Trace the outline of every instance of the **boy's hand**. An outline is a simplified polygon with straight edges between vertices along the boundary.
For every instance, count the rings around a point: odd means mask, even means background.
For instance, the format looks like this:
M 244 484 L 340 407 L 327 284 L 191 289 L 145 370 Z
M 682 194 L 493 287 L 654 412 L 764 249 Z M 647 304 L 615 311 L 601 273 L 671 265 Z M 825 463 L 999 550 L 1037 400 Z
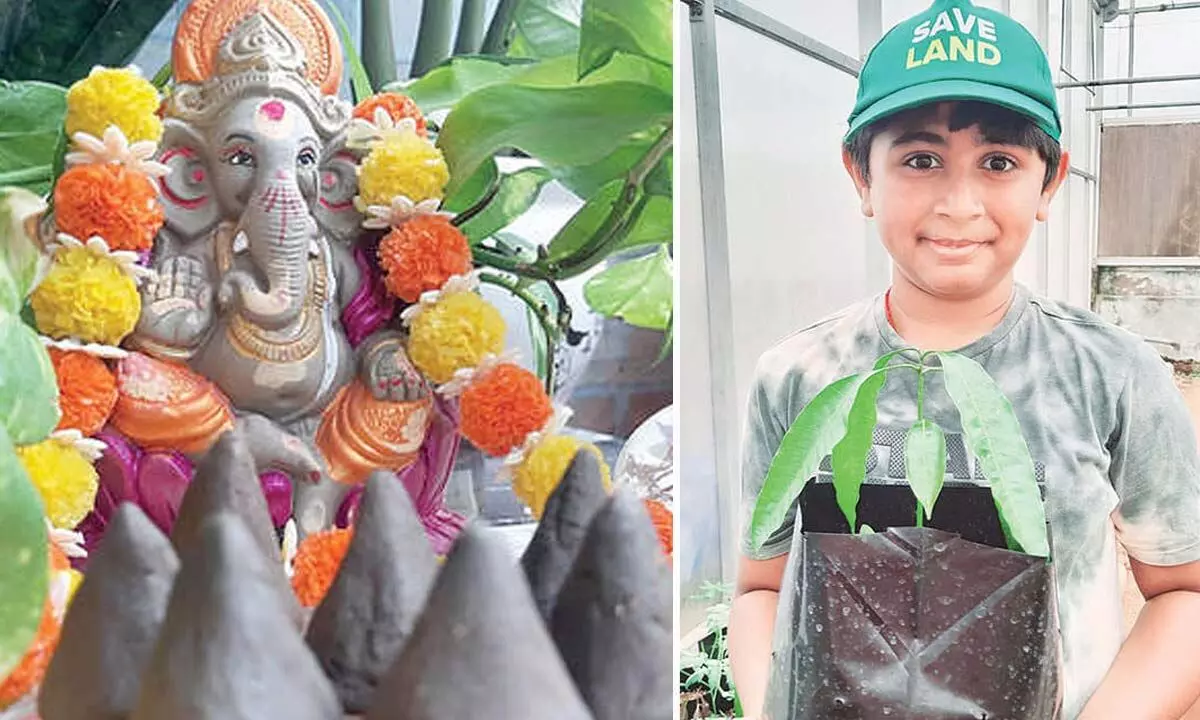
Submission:
M 1194 651 L 1200 640 L 1200 625 L 1195 621 L 1200 615 L 1200 561 L 1169 567 L 1148 566 L 1131 557 L 1130 562 L 1134 577 L 1147 602 L 1104 680 L 1081 714 L 1078 720 L 1123 720 L 1134 718 L 1173 720 L 1194 717 L 1186 714 L 1200 696 L 1200 657 Z
M 780 586 L 788 558 L 787 554 L 761 562 L 743 556 L 739 565 L 737 588 L 730 615 L 728 645 L 732 671 L 745 716 L 748 720 L 758 720 L 761 716 L 771 669 L 770 665 L 772 640 Z

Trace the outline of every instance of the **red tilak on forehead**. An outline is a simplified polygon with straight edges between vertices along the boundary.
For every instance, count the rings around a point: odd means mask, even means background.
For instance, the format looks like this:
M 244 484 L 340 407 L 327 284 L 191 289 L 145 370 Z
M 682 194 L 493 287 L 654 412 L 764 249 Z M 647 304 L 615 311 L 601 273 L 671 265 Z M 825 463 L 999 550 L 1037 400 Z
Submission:
M 275 122 L 281 121 L 285 114 L 286 110 L 285 106 L 281 101 L 273 99 L 263 103 L 260 107 L 260 112 L 269 120 Z

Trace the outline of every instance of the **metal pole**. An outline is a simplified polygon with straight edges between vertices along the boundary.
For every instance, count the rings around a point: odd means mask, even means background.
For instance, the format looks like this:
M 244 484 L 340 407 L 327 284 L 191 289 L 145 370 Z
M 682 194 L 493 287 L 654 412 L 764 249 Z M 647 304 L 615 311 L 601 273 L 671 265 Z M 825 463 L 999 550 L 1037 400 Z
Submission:
M 1126 8 L 1117 10 L 1117 14 L 1127 14 L 1131 16 L 1138 14 L 1176 10 L 1200 9 L 1200 2 L 1168 2 L 1153 6 L 1145 6 Z
M 1134 78 L 1112 78 L 1095 80 L 1064 82 L 1056 84 L 1056 88 L 1060 89 L 1096 87 L 1109 85 L 1159 83 L 1182 81 L 1191 81 L 1200 80 L 1200 73 L 1194 74 L 1159 76 L 1149 76 Z
M 783 23 L 736 0 L 702 0 L 705 4 L 714 3 L 714 11 L 716 15 L 732 21 L 750 30 L 776 41 L 830 66 L 857 77 L 862 63 L 857 59 L 845 54 L 798 31 Z
M 726 209 L 718 63 L 713 0 L 700 0 L 689 6 L 695 89 L 703 252 L 708 303 L 709 352 L 714 449 L 719 509 L 719 534 L 722 580 L 733 578 L 737 570 L 738 520 L 740 513 L 740 474 L 738 470 L 737 429 L 741 415 L 736 396 L 736 372 L 733 355 L 720 339 L 731 336 L 733 329 L 732 295 Z
M 1134 57 L 1135 35 L 1135 25 L 1136 13 L 1129 14 L 1128 39 L 1128 77 L 1131 81 L 1134 76 Z M 1133 83 L 1129 83 L 1127 87 L 1127 102 L 1131 105 L 1128 111 L 1128 116 L 1132 116 L 1133 90 Z
M 1171 102 L 1132 104 L 1102 105 L 1089 107 L 1085 109 L 1090 112 L 1128 109 L 1132 115 L 1132 109 L 1160 109 L 1182 107 L 1195 107 L 1200 106 L 1200 101 L 1177 101 Z

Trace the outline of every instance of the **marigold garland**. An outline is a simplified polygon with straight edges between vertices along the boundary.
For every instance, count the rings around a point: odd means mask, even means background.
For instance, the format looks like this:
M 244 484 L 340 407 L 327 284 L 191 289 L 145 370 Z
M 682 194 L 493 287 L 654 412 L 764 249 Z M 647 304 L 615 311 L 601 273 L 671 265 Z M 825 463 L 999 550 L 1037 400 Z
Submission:
M 35 444 L 17 447 L 16 452 L 32 483 L 39 492 L 46 509 L 46 516 L 55 527 L 67 529 L 75 528 L 92 509 L 98 489 L 98 475 L 90 460 L 71 444 L 51 438 Z
M 59 388 L 59 401 L 62 417 L 56 429 L 77 429 L 85 436 L 95 435 L 105 425 L 113 410 L 118 398 L 118 394 L 115 376 L 104 361 L 97 357 L 81 351 L 66 351 L 55 348 L 48 348 L 50 358 L 54 368 Z
M 495 307 L 473 292 L 460 292 L 441 297 L 437 303 L 424 308 L 411 323 L 408 348 L 410 358 L 418 369 L 435 383 L 440 384 L 450 381 L 457 370 L 476 367 L 487 354 L 499 354 L 503 349 L 506 327 L 503 317 Z
M 83 247 L 59 249 L 49 273 L 29 297 L 38 331 L 55 339 L 75 337 L 82 341 L 116 345 L 135 328 L 140 312 L 141 304 L 135 281 L 111 258 L 98 255 Z
M 664 552 L 669 558 L 673 553 L 673 516 L 670 510 L 658 500 L 647 498 L 644 503 L 656 530 Z
M 162 134 L 162 123 L 157 114 L 160 104 L 159 94 L 153 84 L 131 69 L 125 68 L 96 68 L 85 78 L 72 85 L 66 95 L 67 112 L 65 124 L 68 138 L 81 131 L 100 138 L 109 125 L 117 125 L 131 142 L 146 140 L 158 141 Z
M 611 475 L 602 453 L 596 446 L 568 435 L 553 435 L 538 444 L 523 462 L 514 469 L 512 476 L 513 489 L 518 498 L 528 506 L 536 519 L 541 519 L 547 500 L 559 484 L 576 455 L 581 449 L 591 453 L 599 460 L 602 482 L 606 491 L 611 490 Z
M 381 242 L 378 253 L 385 276 L 386 287 L 395 297 L 410 303 L 418 301 L 422 293 L 441 288 L 451 276 L 467 274 L 472 268 L 472 253 L 467 239 L 444 215 L 422 214 L 408 220 L 390 232 Z
M 307 608 L 317 607 L 329 591 L 347 551 L 352 537 L 352 528 L 333 528 L 306 537 L 298 546 L 293 563 L 294 572 L 291 581 L 294 592 L 302 605 Z
M 539 378 L 531 372 L 513 364 L 507 363 L 499 366 L 468 386 L 460 398 L 461 418 L 461 433 L 474 445 L 491 456 L 502 456 L 522 445 L 529 434 L 541 430 L 553 415 L 553 408 Z
M 414 120 L 417 133 L 423 138 L 428 136 L 427 124 L 424 117 L 416 103 L 404 94 L 392 92 L 383 92 L 365 99 L 356 106 L 353 111 L 353 117 L 373 122 L 375 117 L 375 109 L 382 107 L 395 123 L 406 118 Z
M 144 251 L 150 249 L 155 236 L 164 223 L 164 210 L 158 198 L 158 190 L 148 176 L 117 164 L 80 164 L 67 170 L 59 177 L 54 190 L 54 215 L 59 230 L 80 239 L 98 236 L 104 239 L 111 250 Z
M 441 151 L 431 142 L 411 131 L 398 137 L 390 138 L 374 148 L 360 166 L 359 175 L 359 198 L 362 205 L 388 206 L 396 196 L 403 196 L 416 203 L 430 199 L 440 198 L 449 179 L 449 172 Z

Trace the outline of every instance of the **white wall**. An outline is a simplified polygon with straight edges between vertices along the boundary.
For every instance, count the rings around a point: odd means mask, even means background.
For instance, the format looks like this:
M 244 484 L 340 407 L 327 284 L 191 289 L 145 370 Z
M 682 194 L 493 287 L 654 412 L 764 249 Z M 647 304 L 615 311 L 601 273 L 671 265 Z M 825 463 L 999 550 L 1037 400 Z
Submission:
M 681 464 L 683 477 L 680 550 L 684 595 L 705 580 L 732 580 L 734 569 L 714 561 L 713 543 L 733 544 L 737 538 L 719 537 L 720 514 L 737 512 L 738 480 L 733 472 L 719 473 L 714 447 L 719 433 L 732 433 L 736 450 L 755 361 L 762 352 L 788 333 L 886 286 L 891 268 L 870 224 L 862 218 L 853 189 L 840 163 L 840 142 L 856 91 L 855 78 L 722 17 L 715 19 L 728 250 L 723 269 L 727 269 L 732 311 L 728 327 L 715 327 L 710 312 L 711 287 L 705 288 L 705 241 L 700 205 L 712 199 L 701 197 L 696 148 L 695 75 L 686 6 L 678 17 L 678 205 L 680 209 L 680 345 Z M 1089 304 L 1094 189 L 1087 179 L 1073 174 L 1053 205 L 1051 221 L 1039 228 L 1018 268 L 1018 278 L 1038 291 L 1082 305 Z M 1007 11 L 1027 26 L 1047 50 L 1057 80 L 1089 77 L 1092 22 L 1091 0 L 1070 0 L 1065 19 L 1059 0 L 998 0 L 981 4 Z M 811 0 L 744 0 L 750 7 L 854 58 L 876 38 L 860 38 L 860 7 L 870 8 L 870 1 L 829 3 Z M 1091 95 L 1086 89 L 1060 91 L 1065 128 L 1064 142 L 1073 154 L 1073 167 L 1095 175 L 1095 117 L 1085 111 Z M 732 354 L 737 417 L 731 419 L 715 408 L 711 358 L 714 351 Z M 928 6 L 928 0 L 880 0 L 883 30 Z M 690 626 L 685 608 L 684 629 Z

